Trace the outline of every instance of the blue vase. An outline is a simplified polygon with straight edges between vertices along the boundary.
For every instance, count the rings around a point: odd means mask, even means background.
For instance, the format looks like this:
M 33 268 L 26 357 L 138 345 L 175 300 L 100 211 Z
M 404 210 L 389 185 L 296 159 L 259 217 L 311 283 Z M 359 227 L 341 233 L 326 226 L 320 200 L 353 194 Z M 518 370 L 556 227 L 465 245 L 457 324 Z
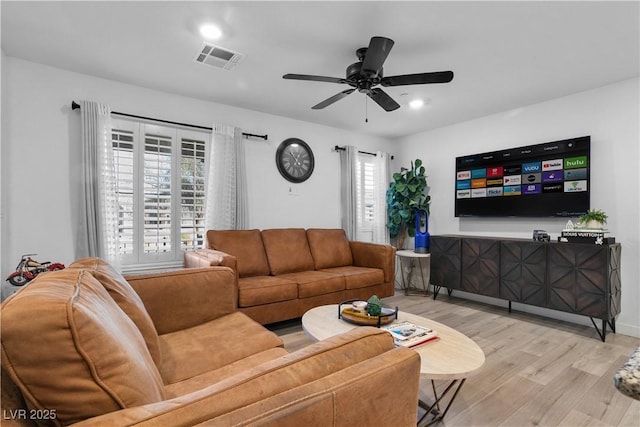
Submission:
M 428 253 L 429 249 L 429 244 L 430 236 L 428 230 L 428 215 L 425 209 L 421 209 L 416 212 L 415 219 L 415 225 L 416 231 L 414 243 L 415 249 L 413 250 L 417 253 Z M 424 232 L 421 224 L 421 218 L 424 214 Z

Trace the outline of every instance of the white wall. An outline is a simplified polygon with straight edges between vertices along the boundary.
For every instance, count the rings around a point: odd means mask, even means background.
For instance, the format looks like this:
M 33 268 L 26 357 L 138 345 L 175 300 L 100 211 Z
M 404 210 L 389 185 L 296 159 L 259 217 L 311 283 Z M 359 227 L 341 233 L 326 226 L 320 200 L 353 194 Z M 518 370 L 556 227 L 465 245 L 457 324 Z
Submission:
M 79 173 L 79 112 L 70 109 L 71 100 L 93 100 L 109 104 L 112 110 L 175 121 L 208 126 L 215 121 L 240 126 L 246 132 L 269 135 L 268 142 L 251 138 L 247 148 L 248 185 L 250 205 L 250 226 L 257 228 L 288 227 L 340 227 L 339 155 L 332 150 L 335 145 L 354 144 L 369 152 L 384 148 L 387 140 L 256 112 L 169 94 L 61 70 L 5 56 L 2 63 L 3 103 L 2 130 L 2 195 L 2 276 L 6 277 L 24 253 L 38 253 L 38 259 L 68 263 L 75 258 L 75 228 Z M 292 184 L 282 178 L 275 165 L 275 152 L 279 143 L 289 137 L 298 137 L 307 142 L 314 152 L 316 163 L 312 177 L 304 183 Z M 297 195 L 289 195 L 290 189 Z
M 397 141 L 398 160 L 395 164 L 408 164 L 411 159 L 421 158 L 425 164 L 432 196 L 430 226 L 431 234 L 457 234 L 531 238 L 533 229 L 546 229 L 555 240 L 568 220 L 551 218 L 535 219 L 514 218 L 500 219 L 454 218 L 455 157 L 464 155 L 552 141 L 587 135 L 591 135 L 591 207 L 605 210 L 609 215 L 608 228 L 622 247 L 622 311 L 617 320 L 618 332 L 640 337 L 640 275 L 639 271 L 640 211 L 639 92 L 639 79 L 633 79 L 615 84 L 550 101 L 406 137 Z M 587 318 L 524 306 L 519 309 L 542 313 L 580 323 L 591 324 Z M 503 305 L 505 302 L 491 301 Z

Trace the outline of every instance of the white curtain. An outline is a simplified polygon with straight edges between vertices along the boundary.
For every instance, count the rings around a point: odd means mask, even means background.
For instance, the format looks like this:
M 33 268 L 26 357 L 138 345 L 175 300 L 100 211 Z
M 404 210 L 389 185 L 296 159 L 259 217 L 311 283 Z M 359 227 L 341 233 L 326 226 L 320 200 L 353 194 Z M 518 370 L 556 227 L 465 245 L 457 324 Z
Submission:
M 356 172 L 356 166 L 358 151 L 356 147 L 352 146 L 345 146 L 345 150 L 340 150 L 341 201 L 341 224 L 349 240 L 356 240 L 358 236 L 357 233 L 357 182 L 358 178 Z
M 247 174 L 245 159 L 245 142 L 240 128 L 222 124 L 214 124 L 212 130 L 212 141 L 207 146 L 207 153 L 206 157 L 207 165 L 205 212 L 205 228 L 221 230 L 246 229 L 248 225 Z
M 116 180 L 111 138 L 111 131 L 110 106 L 103 104 L 99 104 L 95 102 L 81 101 L 81 119 L 82 185 L 78 237 L 77 258 L 89 256 L 102 258 L 118 268 L 118 209 L 116 189 Z
M 372 227 L 373 233 L 373 243 L 390 244 L 390 239 L 388 230 L 386 226 L 387 218 L 387 211 L 386 194 L 389 184 L 390 157 L 388 153 L 377 151 L 374 161 L 374 199 L 375 213 Z

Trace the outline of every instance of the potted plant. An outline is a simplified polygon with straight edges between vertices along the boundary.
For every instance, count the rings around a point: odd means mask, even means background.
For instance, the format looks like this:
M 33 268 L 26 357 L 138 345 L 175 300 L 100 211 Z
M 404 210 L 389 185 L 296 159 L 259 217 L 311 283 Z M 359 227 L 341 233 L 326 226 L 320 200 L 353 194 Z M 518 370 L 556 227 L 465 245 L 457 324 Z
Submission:
M 415 218 L 416 212 L 420 209 L 425 209 L 429 215 L 430 196 L 425 194 L 427 190 L 427 182 L 425 174 L 425 169 L 420 159 L 416 159 L 411 165 L 410 169 L 401 168 L 401 171 L 393 174 L 393 179 L 386 193 L 388 216 L 387 226 L 389 230 L 391 238 L 397 238 L 396 244 L 399 249 L 403 249 L 406 235 L 414 238 L 416 231 Z
M 578 226 L 583 228 L 596 229 L 602 229 L 607 222 L 608 217 L 606 213 L 601 210 L 595 209 L 593 210 L 588 210 L 587 213 L 579 217 L 578 222 Z

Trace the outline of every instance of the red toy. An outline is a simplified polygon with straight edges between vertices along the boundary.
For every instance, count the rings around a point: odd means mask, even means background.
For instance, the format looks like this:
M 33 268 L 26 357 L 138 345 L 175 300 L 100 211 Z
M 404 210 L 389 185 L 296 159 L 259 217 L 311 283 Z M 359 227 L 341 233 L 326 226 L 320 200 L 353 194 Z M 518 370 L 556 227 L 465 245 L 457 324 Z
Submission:
M 39 273 L 64 269 L 66 265 L 59 263 L 43 262 L 41 263 L 30 257 L 38 254 L 24 254 L 22 257 L 16 269 L 16 271 L 9 275 L 7 279 L 13 286 L 22 286 L 34 279 Z

